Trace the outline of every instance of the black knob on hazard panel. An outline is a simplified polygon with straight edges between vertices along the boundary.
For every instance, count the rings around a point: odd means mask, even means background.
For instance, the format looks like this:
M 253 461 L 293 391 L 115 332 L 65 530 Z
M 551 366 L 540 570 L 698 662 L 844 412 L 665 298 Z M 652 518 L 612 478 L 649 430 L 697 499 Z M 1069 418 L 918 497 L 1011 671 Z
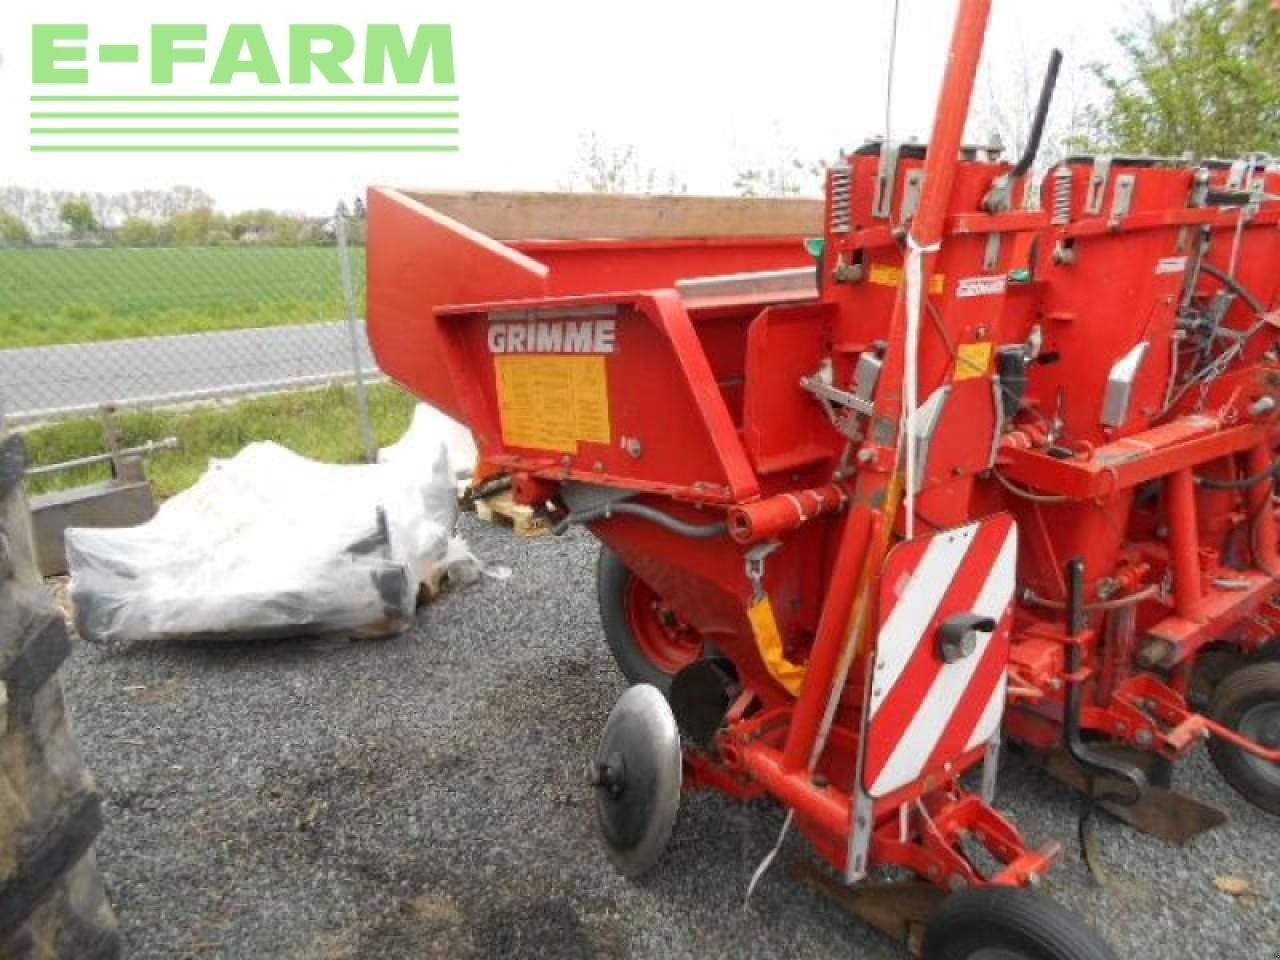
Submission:
M 991 634 L 996 628 L 996 620 L 988 616 L 970 612 L 951 616 L 942 623 L 938 630 L 937 651 L 944 663 L 955 663 L 973 654 L 978 644 L 978 634 L 982 633 Z

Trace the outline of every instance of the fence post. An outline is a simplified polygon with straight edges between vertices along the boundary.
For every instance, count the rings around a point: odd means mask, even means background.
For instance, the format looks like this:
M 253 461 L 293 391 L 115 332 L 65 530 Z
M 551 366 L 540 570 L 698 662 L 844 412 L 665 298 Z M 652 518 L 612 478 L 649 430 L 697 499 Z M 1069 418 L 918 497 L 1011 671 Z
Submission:
M 346 322 L 349 338 L 354 379 L 357 393 L 360 424 L 367 463 L 376 459 L 375 441 L 370 416 L 367 387 L 363 373 L 359 340 L 358 305 L 353 282 L 350 248 L 346 230 L 346 208 L 340 203 L 335 213 L 335 225 L 342 281 L 346 305 Z

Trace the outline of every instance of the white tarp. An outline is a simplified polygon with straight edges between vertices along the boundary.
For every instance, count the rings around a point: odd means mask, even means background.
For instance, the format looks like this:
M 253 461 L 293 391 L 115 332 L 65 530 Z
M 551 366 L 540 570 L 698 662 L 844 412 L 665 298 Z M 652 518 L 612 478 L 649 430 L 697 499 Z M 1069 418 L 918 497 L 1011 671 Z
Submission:
M 440 432 L 420 428 L 407 434 L 391 462 L 351 467 L 314 462 L 273 443 L 253 443 L 230 460 L 215 460 L 196 485 L 167 501 L 150 522 L 128 529 L 68 529 L 66 539 L 76 623 L 83 638 L 93 641 L 138 640 L 197 635 L 265 635 L 335 631 L 376 625 L 383 630 L 406 624 L 412 616 L 420 583 L 437 581 L 446 568 L 457 565 L 464 579 L 475 575 L 475 561 L 453 533 L 457 516 L 456 477 L 447 441 Z
M 415 408 L 409 428 L 399 441 L 378 451 L 377 462 L 384 464 L 398 464 L 417 469 L 432 470 L 441 443 L 445 446 L 456 483 L 461 488 L 467 486 L 479 457 L 473 436 L 467 427 L 429 405 L 420 403 Z

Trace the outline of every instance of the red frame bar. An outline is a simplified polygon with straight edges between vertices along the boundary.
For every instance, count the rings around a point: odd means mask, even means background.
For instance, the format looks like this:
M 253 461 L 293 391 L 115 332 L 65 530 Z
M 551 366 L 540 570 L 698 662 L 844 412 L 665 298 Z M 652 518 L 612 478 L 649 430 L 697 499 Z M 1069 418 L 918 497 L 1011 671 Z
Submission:
M 999 455 L 1002 473 L 1010 479 L 1042 492 L 1086 500 L 1105 497 L 1119 490 L 1130 488 L 1180 469 L 1241 452 L 1267 440 L 1268 428 L 1264 423 L 1225 427 L 1216 419 L 1198 415 L 1185 417 L 1097 448 L 1088 459 L 1061 459 L 1010 444 L 1001 448 Z
M 857 653 L 872 619 L 869 609 L 875 578 L 888 547 L 901 489 L 890 475 L 896 468 L 894 451 L 868 443 L 862 448 L 874 454 L 876 463 L 890 465 L 886 468 L 868 462 L 859 472 L 855 490 L 801 693 L 792 720 L 784 753 L 784 767 L 789 772 L 805 769 L 816 760 L 814 753 L 823 719 L 833 713 L 845 678 L 839 675 L 849 662 L 849 643 Z M 956 173 L 956 166 L 991 9 L 991 0 L 965 0 L 958 6 L 947 67 L 942 83 L 931 142 L 925 164 L 923 186 L 911 233 L 917 245 L 925 249 L 940 242 Z M 877 391 L 875 417 L 897 425 L 903 409 L 901 393 L 907 318 L 905 294 L 901 288 L 896 297 L 883 375 Z M 921 275 L 931 276 L 932 256 L 925 254 Z M 851 619 L 864 633 L 860 636 L 849 636 Z M 850 589 L 856 580 L 857 593 Z
M 1179 615 L 1190 618 L 1194 616 L 1202 596 L 1202 591 L 1195 489 L 1195 477 L 1188 466 L 1170 474 L 1165 486 L 1168 502 L 1167 519 L 1169 530 L 1170 559 L 1173 571 L 1175 606 Z

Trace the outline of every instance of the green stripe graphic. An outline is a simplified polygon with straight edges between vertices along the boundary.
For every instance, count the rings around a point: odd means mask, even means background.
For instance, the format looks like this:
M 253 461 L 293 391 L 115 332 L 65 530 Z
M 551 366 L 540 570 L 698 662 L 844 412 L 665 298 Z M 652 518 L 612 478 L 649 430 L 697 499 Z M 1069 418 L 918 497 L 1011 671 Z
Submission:
M 459 97 L 455 95 L 426 96 L 422 95 L 193 95 L 32 95 L 31 102 L 458 102 Z
M 166 128 L 162 127 L 142 128 L 76 127 L 42 127 L 29 129 L 31 133 L 37 135 L 149 135 L 183 135 L 192 134 L 201 135 L 252 134 L 266 135 L 291 134 L 318 135 L 322 134 L 349 135 L 363 134 L 380 135 L 438 135 L 459 133 L 458 127 L 440 128 L 390 127 L 382 128 L 366 127 L 344 128 L 320 127 L 301 127 L 277 128 L 255 127 L 199 128 Z
M 453 153 L 460 149 L 456 142 L 446 142 L 459 134 L 459 94 L 176 94 L 42 94 L 31 94 L 31 152 L 135 153 L 234 152 L 382 152 Z M 136 45 L 99 45 L 98 56 L 104 62 L 125 62 L 138 59 Z M 449 125 L 414 124 L 361 126 L 328 122 L 341 121 L 443 121 Z M 134 124 L 115 125 L 115 121 L 174 121 L 190 121 L 192 125 L 174 129 Z M 361 136 L 399 138 L 399 142 L 367 143 L 351 142 Z M 312 144 L 295 142 L 300 137 L 334 137 L 334 142 Z M 219 124 L 234 120 L 264 122 L 256 126 Z M 94 142 L 100 137 L 119 137 L 127 142 L 109 143 Z M 224 137 L 236 142 L 204 143 L 204 138 Z M 129 109 L 132 104 L 157 106 L 158 110 Z M 258 139 L 277 136 L 286 142 L 263 143 Z M 300 126 L 274 121 L 309 121 L 314 125 Z M 99 125 L 61 125 L 76 121 L 88 121 Z M 315 110 L 294 110 L 289 107 L 315 106 Z M 355 112 L 366 105 L 376 105 L 368 112 Z M 154 144 L 152 138 L 169 141 Z
M 458 145 L 363 145 L 341 144 L 313 145 L 262 145 L 258 144 L 216 145 L 173 144 L 157 145 L 131 145 L 59 144 L 53 145 L 41 144 L 30 147 L 32 152 L 262 152 L 425 152 L 442 153 L 459 151 Z
M 459 119 L 457 112 L 215 112 L 48 112 L 36 111 L 31 113 L 31 119 L 192 119 L 196 120 L 211 119 Z

